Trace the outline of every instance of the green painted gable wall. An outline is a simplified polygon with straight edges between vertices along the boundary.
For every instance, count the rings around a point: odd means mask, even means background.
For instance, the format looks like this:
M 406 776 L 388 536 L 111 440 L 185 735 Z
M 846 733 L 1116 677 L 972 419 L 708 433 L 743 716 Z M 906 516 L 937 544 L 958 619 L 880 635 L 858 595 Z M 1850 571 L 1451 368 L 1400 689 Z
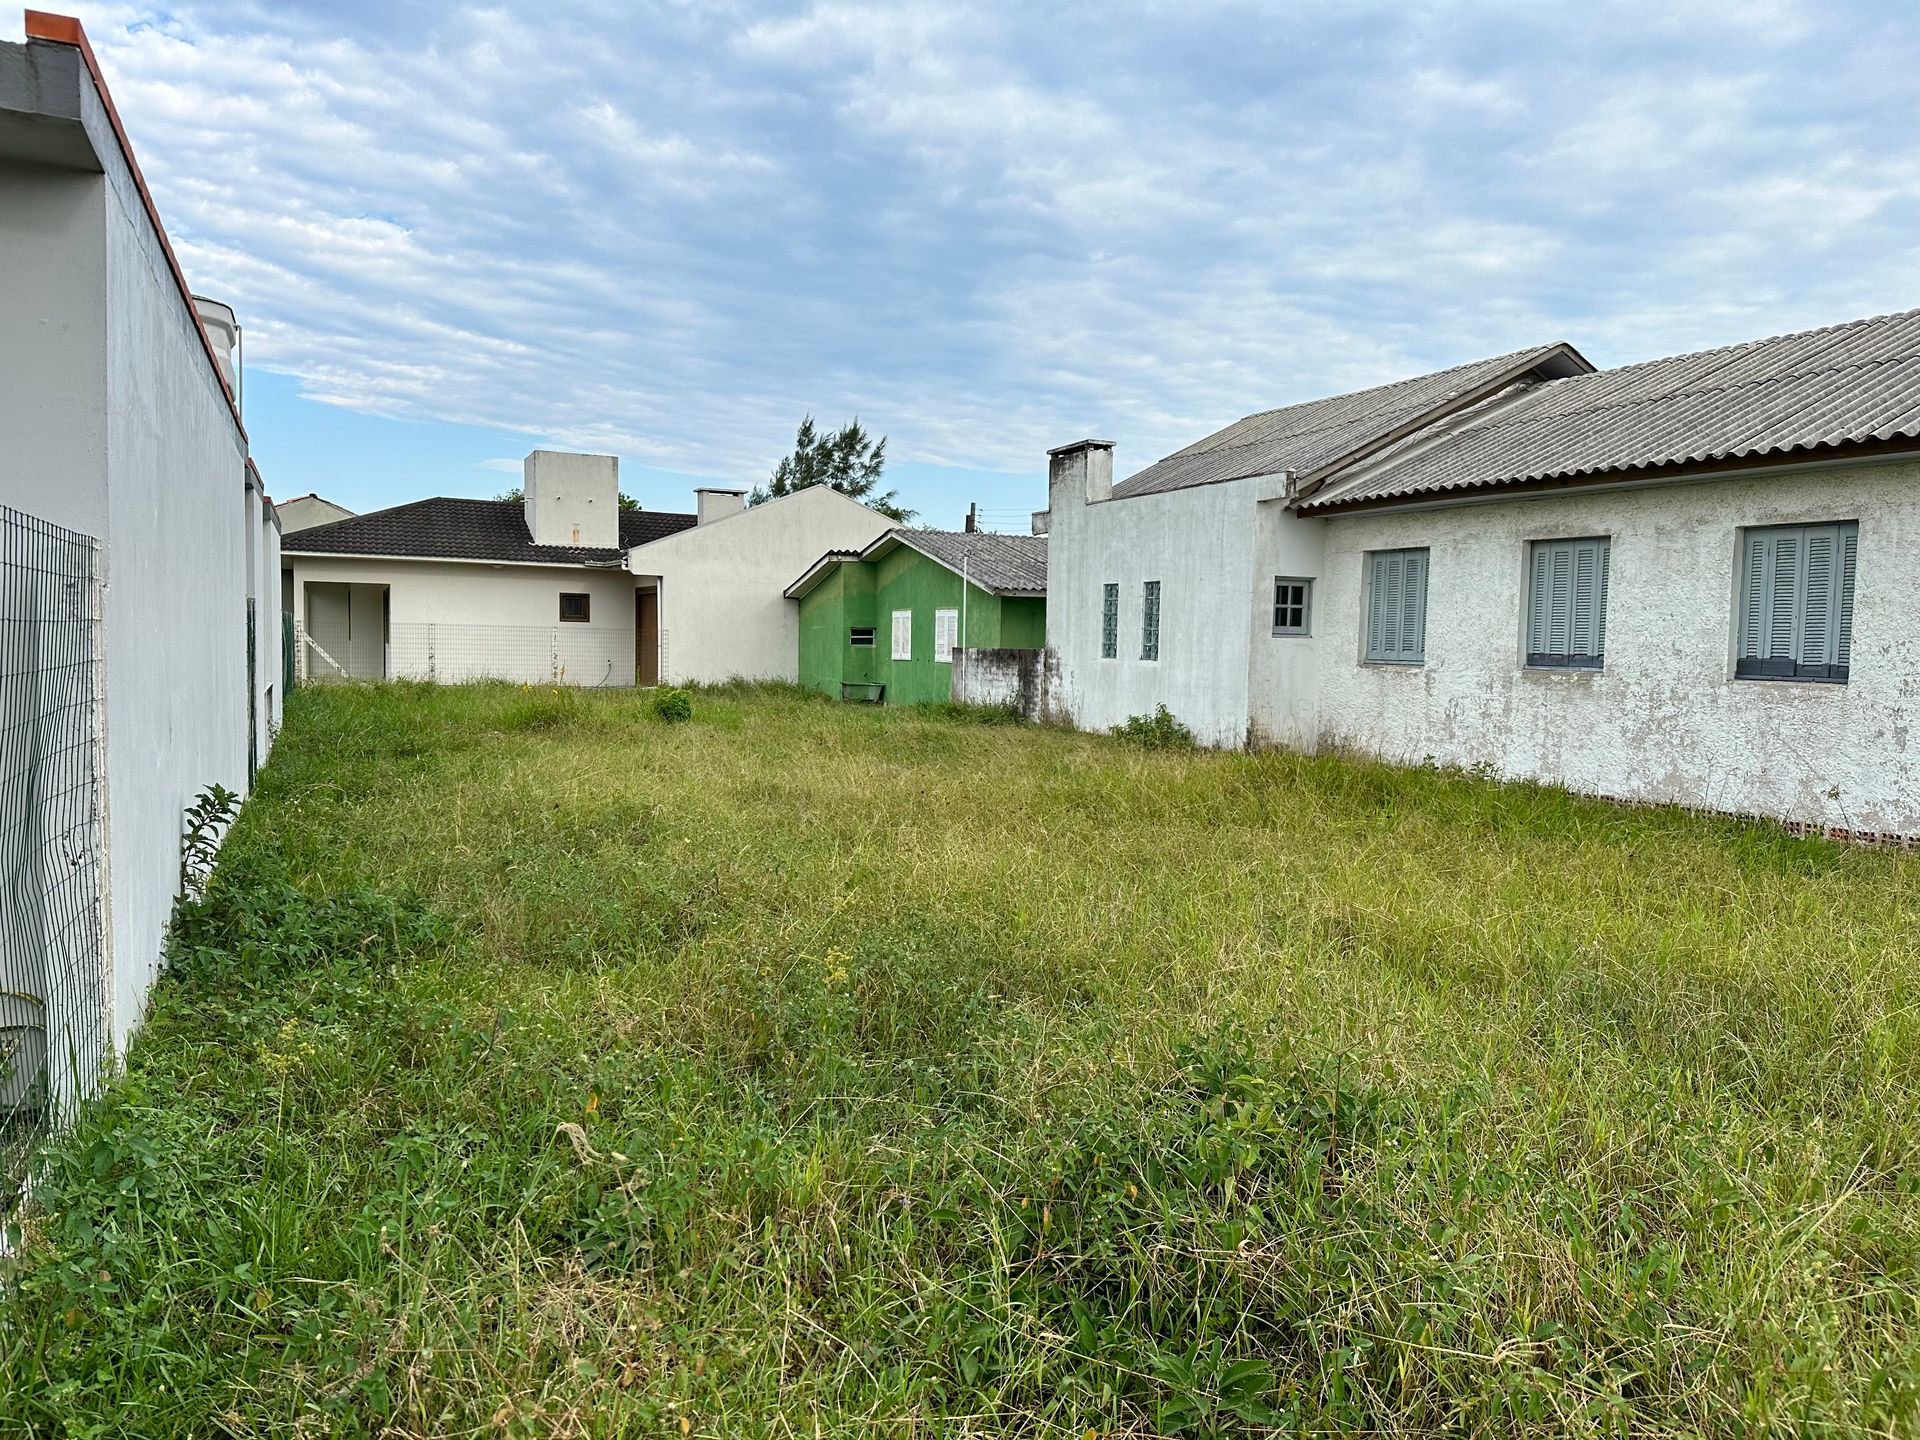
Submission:
M 951 664 L 933 660 L 936 610 L 962 610 L 959 644 L 970 647 L 1044 648 L 1046 603 L 1041 598 L 1000 598 L 968 583 L 963 609 L 961 577 L 911 548 L 903 545 L 875 561 L 845 561 L 800 601 L 800 684 L 838 697 L 843 682 L 877 682 L 885 685 L 885 703 L 909 705 L 943 702 L 951 698 Z M 897 662 L 891 659 L 892 614 L 899 609 L 912 612 L 912 659 Z M 854 626 L 872 626 L 876 643 L 871 649 L 850 646 L 847 635 Z

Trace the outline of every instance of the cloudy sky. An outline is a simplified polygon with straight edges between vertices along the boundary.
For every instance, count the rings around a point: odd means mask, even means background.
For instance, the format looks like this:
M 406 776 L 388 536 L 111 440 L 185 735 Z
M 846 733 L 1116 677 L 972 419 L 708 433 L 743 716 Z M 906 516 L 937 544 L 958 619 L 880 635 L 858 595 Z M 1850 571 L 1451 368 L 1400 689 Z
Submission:
M 725 0 L 549 0 L 533 6 L 211 0 L 168 7 L 78 4 L 192 283 L 234 304 L 246 326 L 247 422 L 272 491 L 317 490 L 360 510 L 431 494 L 494 494 L 535 444 L 619 453 L 626 487 L 651 508 L 688 508 L 690 484 L 763 479 L 808 411 L 834 423 L 854 414 L 889 439 L 890 477 L 929 523 L 954 525 L 970 500 L 1006 521 L 1043 503 L 1044 449 L 1090 433 L 1117 440 L 1124 474 L 1244 413 L 1560 338 L 1607 365 L 1920 305 L 1920 7 L 1780 0 L 1607 3 L 1007 3 L 751 4 Z

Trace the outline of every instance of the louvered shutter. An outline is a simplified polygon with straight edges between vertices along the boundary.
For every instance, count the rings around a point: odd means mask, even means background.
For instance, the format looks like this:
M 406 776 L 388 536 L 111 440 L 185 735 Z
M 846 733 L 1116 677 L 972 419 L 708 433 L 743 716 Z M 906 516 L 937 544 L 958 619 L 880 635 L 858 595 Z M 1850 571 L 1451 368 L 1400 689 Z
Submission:
M 1549 547 L 1538 543 L 1533 547 L 1529 581 L 1527 637 L 1526 646 L 1529 664 L 1541 664 L 1549 650 L 1548 594 L 1551 563 Z
M 911 645 L 912 613 L 909 609 L 892 611 L 891 658 L 896 661 L 910 661 L 912 657 Z
M 1527 663 L 1536 667 L 1598 668 L 1603 662 L 1610 541 L 1606 536 L 1587 539 L 1534 542 L 1529 577 Z
M 1374 552 L 1369 558 L 1369 598 L 1365 658 L 1371 661 L 1417 663 L 1422 660 L 1426 599 L 1427 551 Z
M 1793 678 L 1846 681 L 1850 667 L 1853 594 L 1857 552 L 1857 522 L 1826 525 L 1773 527 L 1748 531 L 1744 538 L 1739 642 L 1734 673 L 1742 678 Z
M 1837 607 L 1836 641 L 1835 646 L 1837 673 L 1832 678 L 1843 680 L 1849 677 L 1858 533 L 1858 526 L 1856 521 L 1840 527 L 1839 597 Z

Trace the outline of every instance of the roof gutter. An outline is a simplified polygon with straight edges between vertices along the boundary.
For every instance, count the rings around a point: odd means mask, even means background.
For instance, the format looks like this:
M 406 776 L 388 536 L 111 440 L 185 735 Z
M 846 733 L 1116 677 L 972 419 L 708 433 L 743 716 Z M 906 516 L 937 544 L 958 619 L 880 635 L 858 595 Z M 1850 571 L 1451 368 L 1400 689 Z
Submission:
M 244 441 L 246 437 L 234 390 L 225 380 L 211 340 L 200 318 L 189 287 L 99 65 L 79 19 L 29 9 L 25 11 L 25 33 L 28 40 L 76 47 L 93 83 L 152 228 L 157 237 L 176 286 L 235 425 Z

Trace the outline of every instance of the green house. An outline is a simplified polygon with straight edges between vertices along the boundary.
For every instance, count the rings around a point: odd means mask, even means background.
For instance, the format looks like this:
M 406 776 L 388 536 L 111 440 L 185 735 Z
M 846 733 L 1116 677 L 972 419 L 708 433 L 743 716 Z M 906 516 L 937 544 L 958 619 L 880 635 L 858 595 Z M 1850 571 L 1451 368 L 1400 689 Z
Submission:
M 886 533 L 862 551 L 827 553 L 784 593 L 799 604 L 799 678 L 802 685 L 837 697 L 895 704 L 918 704 L 948 700 L 952 693 L 952 653 L 955 648 L 1043 649 L 1045 642 L 1046 542 L 1044 537 L 899 528 Z

